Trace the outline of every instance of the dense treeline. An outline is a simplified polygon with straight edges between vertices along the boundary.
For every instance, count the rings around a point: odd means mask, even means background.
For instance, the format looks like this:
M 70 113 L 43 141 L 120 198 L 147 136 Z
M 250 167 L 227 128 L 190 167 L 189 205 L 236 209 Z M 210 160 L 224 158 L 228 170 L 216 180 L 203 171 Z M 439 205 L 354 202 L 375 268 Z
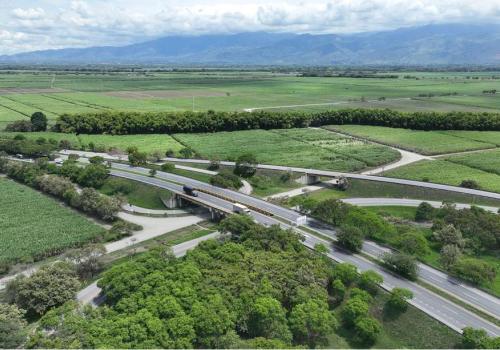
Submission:
M 109 174 L 108 170 L 102 164 L 90 164 L 83 168 L 79 167 L 72 161 L 66 161 L 62 167 L 57 167 L 53 164 L 48 163 L 47 159 L 42 158 L 33 163 L 22 163 L 8 160 L 4 155 L 0 154 L 0 173 L 5 173 L 11 178 L 63 200 L 72 207 L 107 221 L 114 221 L 120 209 L 121 203 L 121 199 L 100 194 L 99 192 L 91 187 L 99 187 Z M 83 186 L 93 186 L 84 188 L 80 191 L 70 179 L 73 179 Z
M 346 109 L 317 112 L 274 112 L 266 111 L 244 112 L 151 112 L 145 113 L 126 111 L 104 111 L 93 113 L 65 114 L 60 117 L 54 127 L 55 131 L 70 133 L 98 134 L 102 133 L 113 134 L 176 133 L 230 131 L 254 129 L 280 129 L 327 125 L 332 124 L 353 124 L 372 125 L 423 130 L 500 130 L 500 113 L 449 112 L 445 113 L 431 112 L 402 112 L 385 109 Z
M 291 231 L 284 231 L 276 226 L 268 228 L 257 225 L 248 217 L 236 216 L 225 220 L 221 225 L 221 232 L 233 232 L 231 237 L 203 242 L 183 259 L 176 259 L 165 247 L 160 247 L 133 260 L 122 263 L 105 272 L 99 284 L 103 289 L 107 304 L 97 309 L 89 308 L 82 310 L 74 302 L 48 312 L 40 321 L 40 326 L 27 343 L 28 347 L 59 348 L 251 348 L 290 348 L 298 345 L 311 348 L 328 344 L 328 338 L 340 324 L 353 330 L 352 341 L 359 346 L 372 345 L 382 329 L 379 321 L 370 314 L 370 306 L 379 291 L 373 279 L 378 276 L 372 271 L 359 274 L 354 266 L 347 264 L 333 265 L 330 260 L 311 252 L 301 244 L 299 236 Z M 404 312 L 406 301 L 410 296 L 395 294 L 390 305 Z M 339 318 L 332 309 L 345 302 Z

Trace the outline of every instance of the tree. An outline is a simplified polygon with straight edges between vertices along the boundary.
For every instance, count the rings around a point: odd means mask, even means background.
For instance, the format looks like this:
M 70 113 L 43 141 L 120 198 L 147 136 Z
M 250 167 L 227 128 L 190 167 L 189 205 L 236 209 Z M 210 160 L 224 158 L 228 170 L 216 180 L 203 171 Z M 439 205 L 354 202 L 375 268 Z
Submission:
M 349 286 L 358 280 L 359 276 L 356 266 L 348 263 L 340 263 L 333 266 L 332 277 L 334 279 L 339 279 L 345 286 Z
M 220 166 L 220 160 L 216 159 L 211 159 L 209 164 L 208 166 L 208 170 L 215 171 L 215 170 L 219 170 Z
M 16 303 L 19 307 L 24 309 L 31 314 L 43 315 L 47 310 L 60 305 L 74 298 L 80 285 L 75 272 L 68 264 L 60 262 L 52 265 L 43 267 L 29 277 L 20 276 L 12 281 L 7 285 L 7 294 L 10 301 Z
M 497 349 L 498 345 L 495 346 L 494 342 L 498 342 L 500 337 L 494 338 L 490 338 L 487 334 L 485 330 L 481 329 L 475 329 L 471 327 L 464 327 L 462 335 L 462 344 L 463 348 L 468 349 Z
M 332 281 L 332 283 L 331 288 L 333 296 L 335 300 L 335 302 L 339 303 L 344 299 L 346 291 L 346 288 L 343 282 L 339 279 L 336 279 Z
M 227 333 L 231 329 L 233 328 L 235 319 L 234 314 L 230 312 L 224 304 L 223 298 L 219 294 L 207 296 L 207 301 L 195 303 L 192 308 L 191 315 L 194 321 L 194 327 L 196 332 L 199 345 L 204 348 L 210 348 L 217 347 L 217 339 Z
M 451 268 L 451 272 L 462 278 L 475 284 L 480 284 L 493 281 L 496 276 L 496 272 L 495 268 L 486 262 L 478 259 L 472 258 L 464 258 L 457 261 Z
M 316 217 L 333 225 L 337 226 L 341 224 L 349 212 L 351 206 L 337 199 L 328 199 L 319 203 L 318 203 L 312 212 L 312 215 Z
M 25 311 L 19 308 L 15 305 L 0 303 L 0 349 L 4 349 L 17 348 L 22 346 L 26 337 L 26 329 L 27 323 L 24 319 Z
M 462 254 L 461 253 L 461 249 L 455 245 L 449 244 L 444 246 L 443 246 L 440 252 L 440 261 L 443 266 L 445 269 L 449 269 L 458 261 Z
M 18 120 L 13 122 L 6 125 L 5 127 L 5 131 L 12 132 L 31 132 L 33 127 L 31 121 L 25 120 Z
M 461 249 L 464 247 L 465 243 L 464 239 L 463 239 L 461 231 L 452 225 L 446 225 L 446 226 L 434 232 L 433 236 L 435 240 L 439 242 L 442 246 L 449 245 L 455 245 Z
M 344 225 L 337 232 L 337 239 L 339 244 L 344 247 L 353 252 L 359 252 L 363 246 L 364 236 L 360 229 L 354 226 Z
M 382 329 L 380 324 L 375 318 L 364 316 L 366 317 L 361 317 L 356 320 L 354 329 L 357 337 L 362 343 L 367 344 L 373 344 L 376 340 L 378 336 Z
M 426 238 L 418 231 L 412 231 L 404 233 L 399 239 L 398 242 L 398 246 L 402 251 L 411 255 L 422 256 L 426 255 L 429 251 L 428 243 Z
M 314 348 L 318 345 L 327 345 L 327 336 L 332 330 L 336 328 L 337 324 L 336 320 L 333 314 L 328 308 L 328 304 L 323 301 L 311 299 L 305 303 L 297 305 L 291 311 L 289 319 L 290 327 L 294 337 L 300 343 L 306 342 L 310 348 Z
M 245 178 L 249 178 L 253 176 L 256 172 L 257 168 L 257 161 L 256 156 L 250 153 L 240 155 L 237 159 L 234 170 L 234 174 Z
M 102 165 L 104 162 L 104 158 L 100 156 L 89 157 L 89 162 L 92 164 Z
M 143 152 L 135 151 L 130 153 L 129 152 L 128 159 L 129 161 L 132 166 L 138 166 L 145 165 L 147 162 L 147 154 Z
M 420 222 L 423 221 L 427 221 L 431 220 L 434 216 L 435 209 L 428 203 L 426 202 L 421 202 L 417 208 L 415 216 L 415 220 Z
M 350 187 L 351 185 L 349 179 L 343 176 L 342 176 L 338 178 L 338 179 L 336 187 L 340 190 L 343 191 L 347 191 Z
M 188 159 L 192 157 L 194 152 L 189 148 L 184 148 L 180 150 L 179 153 L 182 157 Z
M 82 186 L 87 187 L 99 188 L 103 185 L 105 181 L 109 176 L 109 169 L 105 165 L 101 164 L 97 164 L 93 163 L 88 165 L 79 173 L 76 182 Z
M 327 254 L 329 250 L 328 249 L 323 243 L 318 243 L 314 245 L 314 250 L 321 254 Z
M 383 262 L 385 266 L 397 273 L 411 280 L 416 280 L 418 267 L 415 258 L 409 255 L 400 253 L 387 253 L 382 256 Z
M 156 175 L 157 171 L 157 170 L 153 168 L 149 170 L 149 175 L 150 177 L 154 177 Z
M 79 249 L 75 249 L 71 250 L 65 254 L 66 260 L 75 266 L 75 269 L 78 275 L 82 279 L 86 279 L 93 278 L 97 273 L 101 271 L 103 266 L 102 257 L 106 252 L 106 250 L 103 245 L 99 244 L 93 244 Z
M 36 112 L 31 115 L 32 132 L 33 131 L 46 131 L 47 127 L 47 118 L 45 114 L 41 112 Z
M 350 298 L 346 303 L 344 307 L 341 312 L 343 322 L 344 322 L 348 325 L 353 325 L 358 318 L 362 316 L 367 316 L 369 309 L 369 305 L 365 301 L 360 298 Z
M 404 311 L 407 309 L 408 305 L 408 300 L 412 299 L 413 298 L 413 294 L 410 290 L 403 288 L 394 288 L 391 293 L 391 295 L 388 301 L 387 300 L 387 305 L 391 308 L 398 311 Z
M 163 164 L 162 164 L 160 168 L 161 168 L 161 171 L 166 172 L 173 172 L 175 169 L 175 165 L 173 163 L 169 163 L 167 162 Z
M 460 187 L 462 187 L 472 189 L 479 189 L 480 187 L 477 181 L 470 179 L 466 179 L 461 182 Z
M 169 149 L 165 152 L 165 156 L 171 158 L 175 156 L 175 151 L 173 149 Z
M 268 338 L 274 338 L 279 339 L 287 343 L 291 342 L 292 335 L 288 327 L 285 312 L 278 300 L 268 297 L 263 297 L 257 299 L 252 306 L 249 316 L 249 325 L 248 332 L 251 337 L 256 337 L 260 336 Z
M 372 294 L 376 294 L 378 291 L 378 287 L 383 281 L 383 277 L 379 274 L 376 272 L 372 270 L 368 270 L 361 273 L 359 278 L 359 282 L 358 283 L 360 287 Z

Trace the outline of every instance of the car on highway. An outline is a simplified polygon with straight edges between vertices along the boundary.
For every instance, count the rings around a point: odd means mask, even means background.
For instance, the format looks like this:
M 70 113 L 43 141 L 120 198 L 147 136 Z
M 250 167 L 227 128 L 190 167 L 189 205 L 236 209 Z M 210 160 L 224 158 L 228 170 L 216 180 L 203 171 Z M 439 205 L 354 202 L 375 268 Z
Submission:
M 190 196 L 194 197 L 198 197 L 198 195 L 197 191 L 193 188 L 189 186 L 185 185 L 184 184 L 183 189 L 184 193 Z

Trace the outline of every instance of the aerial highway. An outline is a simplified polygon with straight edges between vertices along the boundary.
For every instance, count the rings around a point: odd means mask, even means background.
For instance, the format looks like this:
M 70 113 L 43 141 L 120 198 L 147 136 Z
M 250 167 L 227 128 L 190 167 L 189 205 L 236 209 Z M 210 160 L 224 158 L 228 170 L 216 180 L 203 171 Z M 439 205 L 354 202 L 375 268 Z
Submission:
M 455 192 L 490 198 L 499 199 L 500 201 L 500 193 L 491 192 L 460 187 L 427 182 L 370 175 L 365 175 L 357 173 L 348 173 L 315 169 L 295 167 L 264 164 L 258 164 L 257 168 L 262 169 L 282 171 L 289 171 L 317 176 L 332 177 L 340 177 L 342 176 L 347 178 L 372 181 L 414 186 L 418 187 Z M 207 164 L 211 161 L 198 159 L 166 158 L 165 160 L 174 162 L 195 163 L 200 163 Z M 236 162 L 222 161 L 219 163 L 226 166 L 234 166 Z
M 487 313 L 496 318 L 500 318 L 500 301 L 495 297 L 456 279 L 438 270 L 424 264 L 420 264 L 419 278 L 424 281 L 458 298 L 482 311 Z M 239 202 L 252 208 L 258 208 L 276 217 L 292 222 L 296 222 L 302 215 L 292 210 L 268 202 L 264 200 L 227 189 L 220 188 L 197 180 L 165 172 L 157 172 L 156 177 L 165 180 L 179 183 L 177 191 L 182 191 L 180 184 L 186 184 L 195 188 L 203 189 L 211 193 L 217 194 L 222 196 L 230 201 Z M 378 258 L 383 254 L 391 250 L 389 248 L 383 247 L 372 241 L 367 240 L 364 244 L 362 251 L 374 258 Z M 315 230 L 335 240 L 335 230 L 328 226 L 313 219 L 309 219 L 307 224 L 304 225 Z M 149 169 L 138 167 L 131 167 L 126 164 L 112 163 L 112 170 L 132 171 L 148 175 Z M 220 198 L 214 197 L 218 199 L 213 203 L 224 207 L 224 200 Z M 200 198 L 208 200 L 212 197 L 200 191 Z
M 196 180 L 168 173 L 158 172 L 155 178 L 148 176 L 149 169 L 114 163 L 111 170 L 112 175 L 126 178 L 170 190 L 177 193 L 182 191 L 182 183 L 197 188 L 204 189 L 208 192 L 214 191 L 213 195 L 205 192 L 199 192 L 199 199 L 218 207 L 232 210 L 233 202 L 238 202 L 249 206 L 252 215 L 257 222 L 266 225 L 277 224 L 285 228 L 293 228 L 299 232 L 305 237 L 304 244 L 312 249 L 318 243 L 322 243 L 329 248 L 329 257 L 340 262 L 348 262 L 355 265 L 362 271 L 371 269 L 376 271 L 382 275 L 384 279 L 383 287 L 389 290 L 397 286 L 407 288 L 413 291 L 415 297 L 410 303 L 459 332 L 466 326 L 485 329 L 491 335 L 500 336 L 500 327 L 415 283 L 402 278 L 387 271 L 372 261 L 356 254 L 352 254 L 332 246 L 328 240 L 320 238 L 291 225 L 285 222 L 294 222 L 300 214 L 288 209 L 277 206 L 256 198 L 245 195 L 234 191 L 218 188 Z M 443 289 L 453 295 L 458 293 L 448 285 L 453 285 L 463 293 L 457 297 L 480 309 L 490 310 L 496 314 L 500 314 L 498 299 L 472 288 L 453 282 L 446 278 L 432 276 L 431 280 L 427 281 L 427 274 L 421 274 L 420 278 L 433 285 L 440 283 L 444 283 Z M 313 221 L 306 227 L 326 236 L 334 237 L 334 231 Z M 386 248 L 371 246 L 372 242 L 368 242 L 368 254 L 373 253 L 383 252 Z M 251 208 L 258 208 L 270 214 L 264 214 Z

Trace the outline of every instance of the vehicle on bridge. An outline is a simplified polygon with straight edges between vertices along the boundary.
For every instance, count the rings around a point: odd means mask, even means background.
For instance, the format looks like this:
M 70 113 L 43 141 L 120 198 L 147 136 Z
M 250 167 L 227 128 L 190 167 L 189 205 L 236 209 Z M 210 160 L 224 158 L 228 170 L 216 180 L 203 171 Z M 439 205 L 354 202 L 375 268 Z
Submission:
M 198 197 L 198 194 L 196 190 L 189 186 L 185 185 L 184 184 L 183 189 L 184 193 L 190 196 L 197 197 Z
M 233 203 L 233 212 L 243 214 L 249 214 L 250 212 L 249 208 L 242 204 L 238 203 Z

